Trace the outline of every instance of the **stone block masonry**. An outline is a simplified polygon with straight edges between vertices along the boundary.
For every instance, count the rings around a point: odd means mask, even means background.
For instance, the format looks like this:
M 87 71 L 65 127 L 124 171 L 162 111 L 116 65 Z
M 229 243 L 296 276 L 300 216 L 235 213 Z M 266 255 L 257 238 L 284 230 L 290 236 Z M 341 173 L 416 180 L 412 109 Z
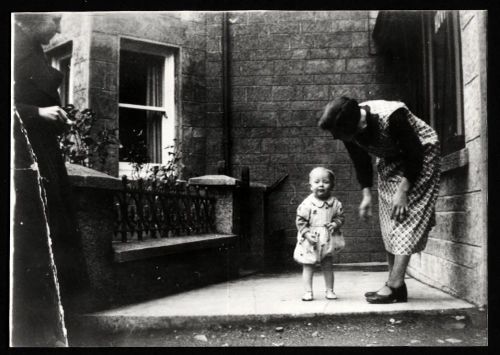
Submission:
M 266 220 L 270 222 L 266 234 L 280 236 L 288 243 L 281 247 L 290 262 L 296 233 L 294 221 L 297 206 L 309 193 L 307 182 L 309 171 L 316 166 L 330 167 L 337 175 L 335 193 L 344 204 L 347 218 L 344 230 L 348 246 L 344 252 L 335 257 L 335 262 L 357 262 L 382 261 L 384 257 L 375 205 L 373 221 L 362 223 L 356 215 L 361 196 L 353 168 L 344 146 L 317 127 L 317 121 L 326 103 L 335 97 L 343 95 L 354 97 L 360 101 L 371 99 L 404 100 L 409 86 L 405 75 L 399 76 L 378 51 L 371 37 L 378 11 L 254 11 L 228 13 L 229 99 L 230 140 L 227 145 L 231 150 L 232 176 L 239 178 L 243 166 L 250 166 L 251 181 L 270 185 L 287 174 L 289 179 L 268 197 Z M 73 103 L 80 109 L 90 107 L 100 116 L 99 127 L 118 127 L 119 73 L 120 42 L 122 37 L 168 47 L 175 52 L 175 92 L 176 136 L 182 145 L 183 178 L 217 173 L 218 162 L 223 159 L 224 126 L 223 39 L 223 12 L 193 12 L 117 13 L 64 13 L 61 30 L 47 49 L 72 44 Z M 486 52 L 486 12 L 465 10 L 460 13 L 465 150 L 457 152 L 457 157 L 468 157 L 460 167 L 443 171 L 437 214 L 438 225 L 432 230 L 427 250 L 411 259 L 410 271 L 413 275 L 476 303 L 486 303 L 487 215 Z M 118 146 L 109 148 L 107 162 L 95 168 L 114 176 L 118 174 Z
M 114 12 L 112 13 L 65 14 L 61 24 L 62 28 L 61 35 L 55 38 L 54 47 L 71 40 L 73 44 L 73 82 L 74 102 L 81 109 L 89 107 L 95 111 L 100 119 L 108 121 L 112 127 L 119 127 L 118 107 L 119 97 L 119 64 L 120 42 L 122 38 L 135 39 L 146 47 L 152 43 L 175 52 L 176 94 L 175 103 L 177 142 L 182 143 L 181 147 L 184 158 L 183 178 L 188 178 L 196 174 L 203 174 L 205 170 L 206 133 L 205 128 L 207 111 L 205 106 L 210 90 L 206 90 L 206 68 L 216 72 L 216 68 L 206 66 L 207 33 L 206 14 L 173 12 L 126 13 Z M 96 168 L 114 176 L 118 176 L 118 146 L 111 148 L 111 153 L 104 164 L 97 164 Z M 183 130 L 193 134 L 182 134 Z M 216 103 L 221 104 L 218 97 Z M 212 119 L 211 126 L 215 126 Z
M 318 164 L 333 169 L 337 176 L 336 192 L 347 206 L 357 206 L 360 198 L 359 189 L 346 151 L 326 133 L 317 128 L 317 120 L 326 102 L 339 95 L 349 95 L 360 100 L 380 98 L 391 99 L 400 97 L 400 89 L 379 57 L 370 53 L 370 11 L 261 11 L 228 13 L 229 36 L 228 40 L 230 96 L 232 175 L 238 178 L 242 166 L 249 165 L 252 182 L 271 184 L 287 173 L 290 177 L 281 188 L 270 195 L 268 220 L 280 219 L 277 227 L 286 231 L 285 235 L 292 235 L 295 229 L 294 222 L 296 205 L 308 194 L 307 180 L 309 170 Z M 176 47 L 176 91 L 177 138 L 182 142 L 184 171 L 183 178 L 217 173 L 217 162 L 223 159 L 222 143 L 224 138 L 223 124 L 223 14 L 219 12 L 185 14 L 177 12 L 137 14 L 128 13 L 73 15 L 74 19 L 63 23 L 63 33 L 58 44 L 72 39 L 75 62 L 74 96 L 80 106 L 94 108 L 111 128 L 118 125 L 119 84 L 118 79 L 120 42 L 123 37 Z M 359 257 L 359 261 L 371 261 L 384 251 L 361 243 L 367 249 L 353 250 L 349 258 Z M 111 149 L 108 161 L 99 169 L 116 176 L 118 172 L 118 147 Z M 349 234 L 359 235 L 356 213 L 349 212 Z M 375 219 L 368 227 L 362 226 L 364 236 L 377 235 L 378 225 Z
M 476 304 L 484 304 L 488 303 L 487 292 L 487 182 L 488 176 L 487 172 L 486 91 L 486 21 L 487 15 L 485 11 L 464 10 L 459 12 L 460 18 L 463 78 L 463 102 L 465 147 L 468 153 L 468 163 L 458 168 L 443 171 L 441 177 L 441 186 L 436 208 L 437 225 L 431 232 L 427 248 L 411 261 L 409 271 L 411 275 L 436 287 L 440 288 Z
M 230 62 L 232 103 L 232 136 L 234 175 L 245 165 L 249 166 L 252 181 L 271 184 L 285 174 L 290 175 L 284 186 L 270 196 L 268 216 L 271 228 L 269 235 L 276 229 L 284 229 L 288 245 L 295 242 L 295 213 L 297 205 L 309 192 L 307 184 L 309 171 L 315 166 L 321 165 L 332 169 L 338 175 L 335 192 L 346 206 L 358 206 L 361 196 L 349 158 L 344 150 L 339 150 L 330 135 L 317 128 L 317 121 L 325 104 L 338 95 L 348 95 L 361 101 L 380 98 L 389 99 L 398 98 L 399 88 L 390 76 L 385 74 L 386 69 L 379 57 L 370 54 L 369 31 L 370 11 L 346 11 L 294 12 L 280 12 L 230 13 Z M 377 219 L 367 225 L 359 223 L 355 207 L 348 215 L 346 236 L 352 243 L 346 255 L 336 259 L 351 262 L 383 261 L 383 251 Z M 210 75 L 218 76 L 218 72 L 215 68 Z

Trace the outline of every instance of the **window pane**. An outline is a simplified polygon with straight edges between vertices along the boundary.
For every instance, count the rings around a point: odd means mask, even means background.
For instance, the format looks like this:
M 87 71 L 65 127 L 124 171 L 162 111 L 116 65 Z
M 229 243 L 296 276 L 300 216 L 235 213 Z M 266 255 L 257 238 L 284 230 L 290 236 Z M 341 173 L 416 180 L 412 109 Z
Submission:
M 439 17 L 435 17 L 441 21 L 436 21 L 435 33 L 433 37 L 434 67 L 434 82 L 435 86 L 434 105 L 434 111 L 436 119 L 437 129 L 441 142 L 443 155 L 464 147 L 463 136 L 461 130 L 461 124 L 462 116 L 461 107 L 462 97 L 461 93 L 460 52 L 456 45 L 459 34 L 457 23 L 453 21 L 454 14 L 451 12 L 441 13 Z
M 69 96 L 70 84 L 70 75 L 71 61 L 71 57 L 66 57 L 68 58 L 61 59 L 59 62 L 59 69 L 62 74 L 63 74 L 63 78 L 62 83 L 60 87 L 60 92 L 61 102 L 63 106 L 70 104 L 69 100 L 70 94 Z
M 119 108 L 120 119 L 119 124 L 119 138 L 122 146 L 119 151 L 119 161 L 146 163 L 144 162 L 161 163 L 161 126 L 162 114 L 158 112 L 124 108 Z
M 164 59 L 163 57 L 122 50 L 120 53 L 120 67 L 119 102 L 124 103 L 141 105 L 156 106 L 161 107 L 162 103 L 163 65 Z
M 136 110 L 121 108 L 119 110 L 120 119 L 119 126 L 119 138 L 122 146 L 119 151 L 119 161 L 136 162 L 145 162 L 149 161 L 147 152 L 146 137 L 147 127 L 146 122 L 146 112 L 141 110 Z

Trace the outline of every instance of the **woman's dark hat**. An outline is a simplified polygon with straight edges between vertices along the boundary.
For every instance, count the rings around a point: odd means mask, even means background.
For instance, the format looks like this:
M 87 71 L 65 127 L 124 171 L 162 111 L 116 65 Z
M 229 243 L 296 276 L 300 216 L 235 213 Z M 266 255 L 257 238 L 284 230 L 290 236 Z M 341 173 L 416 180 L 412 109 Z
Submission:
M 321 129 L 328 130 L 334 134 L 339 130 L 349 135 L 356 132 L 358 123 L 360 118 L 360 109 L 356 100 L 343 96 L 338 98 L 337 98 L 327 104 L 321 117 L 319 120 L 318 125 Z

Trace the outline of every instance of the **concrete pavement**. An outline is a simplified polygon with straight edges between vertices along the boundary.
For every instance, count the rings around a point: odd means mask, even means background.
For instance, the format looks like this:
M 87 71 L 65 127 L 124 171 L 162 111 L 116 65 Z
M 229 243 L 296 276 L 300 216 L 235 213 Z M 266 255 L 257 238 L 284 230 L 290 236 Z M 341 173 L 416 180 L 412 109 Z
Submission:
M 302 289 L 301 276 L 299 272 L 291 272 L 275 274 L 258 274 L 162 298 L 82 316 L 86 324 L 92 324 L 104 330 L 145 329 L 163 329 L 175 327 L 195 327 L 209 324 L 245 321 L 264 321 L 287 318 L 303 318 L 330 315 L 334 317 L 343 315 L 420 313 L 438 312 L 472 308 L 476 306 L 409 278 L 406 279 L 409 297 L 408 302 L 384 305 L 368 304 L 363 296 L 364 292 L 379 289 L 386 279 L 387 272 L 355 270 L 356 271 L 336 271 L 335 276 L 335 291 L 339 299 L 327 301 L 324 297 L 324 284 L 321 272 L 316 272 L 314 280 L 314 300 L 310 302 L 301 301 Z

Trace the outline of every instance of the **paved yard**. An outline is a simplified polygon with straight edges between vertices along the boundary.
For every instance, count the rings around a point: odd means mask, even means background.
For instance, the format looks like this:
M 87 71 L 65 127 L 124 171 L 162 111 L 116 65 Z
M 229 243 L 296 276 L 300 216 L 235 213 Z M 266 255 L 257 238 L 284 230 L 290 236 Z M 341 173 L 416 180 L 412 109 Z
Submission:
M 318 273 L 314 280 L 315 300 L 311 302 L 300 301 L 302 293 L 300 274 L 296 272 L 255 275 L 162 298 L 81 316 L 76 320 L 80 327 L 77 332 L 70 333 L 71 344 L 77 346 L 381 346 L 385 345 L 440 346 L 460 345 L 479 346 L 487 345 L 486 311 L 480 310 L 468 303 L 410 278 L 406 279 L 409 295 L 409 302 L 386 305 L 373 305 L 366 302 L 363 296 L 364 291 L 377 289 L 385 280 L 386 272 L 366 271 L 338 271 L 336 275 L 335 290 L 340 299 L 329 301 L 325 299 L 322 276 Z

